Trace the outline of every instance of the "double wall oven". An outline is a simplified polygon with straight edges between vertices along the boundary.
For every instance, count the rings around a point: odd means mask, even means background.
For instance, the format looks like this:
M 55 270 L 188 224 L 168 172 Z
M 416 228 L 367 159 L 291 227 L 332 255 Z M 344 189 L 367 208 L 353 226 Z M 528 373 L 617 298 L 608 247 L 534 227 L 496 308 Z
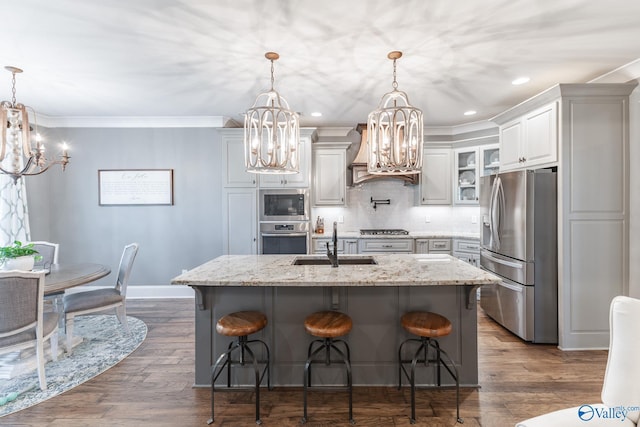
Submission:
M 259 191 L 260 235 L 259 250 L 260 254 L 307 254 L 310 243 L 309 218 L 310 212 L 309 193 L 307 189 L 264 189 Z

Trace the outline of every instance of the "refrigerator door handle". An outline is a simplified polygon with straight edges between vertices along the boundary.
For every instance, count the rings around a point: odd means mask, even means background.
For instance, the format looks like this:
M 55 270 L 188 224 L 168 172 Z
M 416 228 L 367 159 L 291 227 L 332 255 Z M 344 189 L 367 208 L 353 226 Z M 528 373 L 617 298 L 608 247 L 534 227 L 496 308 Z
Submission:
M 482 257 L 486 258 L 491 261 L 496 263 L 510 267 L 519 269 L 523 269 L 525 267 L 522 263 L 500 259 L 493 256 L 487 251 L 482 249 L 481 253 Z
M 490 228 L 493 242 L 492 246 L 495 250 L 500 248 L 500 234 L 501 218 L 504 202 L 504 196 L 502 186 L 501 179 L 498 175 L 494 180 L 494 185 L 492 189 L 492 193 L 490 207 L 490 220 L 491 226 Z

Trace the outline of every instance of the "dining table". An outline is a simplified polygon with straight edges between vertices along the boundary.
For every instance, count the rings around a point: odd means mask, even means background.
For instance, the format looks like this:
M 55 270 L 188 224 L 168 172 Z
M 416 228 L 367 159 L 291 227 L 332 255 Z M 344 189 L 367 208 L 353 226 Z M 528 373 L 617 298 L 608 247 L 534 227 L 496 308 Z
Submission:
M 92 282 L 108 275 L 111 271 L 110 267 L 102 264 L 94 263 L 64 263 L 60 264 L 51 264 L 49 271 L 45 277 L 45 296 L 51 296 L 64 293 L 65 290 Z

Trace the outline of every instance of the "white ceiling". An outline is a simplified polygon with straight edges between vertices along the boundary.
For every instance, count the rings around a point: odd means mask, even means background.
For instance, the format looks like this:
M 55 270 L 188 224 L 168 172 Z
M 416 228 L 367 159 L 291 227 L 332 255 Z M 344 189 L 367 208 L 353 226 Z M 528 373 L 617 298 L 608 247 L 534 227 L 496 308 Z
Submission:
M 487 119 L 557 83 L 584 83 L 640 58 L 640 1 L 636 0 L 282 0 L 102 0 L 3 0 L 0 4 L 2 20 L 1 65 L 14 65 L 26 70 L 17 80 L 17 100 L 50 117 L 167 116 L 224 116 L 242 122 L 242 114 L 254 101 L 257 94 L 270 88 L 269 64 L 263 53 L 272 50 L 281 54 L 275 65 L 275 88 L 287 99 L 292 109 L 300 112 L 303 126 L 351 126 L 365 121 L 369 112 L 376 108 L 383 94 L 391 90 L 392 62 L 385 57 L 390 50 L 404 51 L 396 72 L 400 90 L 406 91 L 412 104 L 424 111 L 426 126 L 453 126 Z M 0 69 L 0 99 L 10 100 L 10 73 Z M 512 87 L 511 80 L 522 75 L 531 76 L 531 83 Z M 479 114 L 466 118 L 462 113 L 473 108 Z M 320 110 L 324 116 L 318 120 L 308 114 Z

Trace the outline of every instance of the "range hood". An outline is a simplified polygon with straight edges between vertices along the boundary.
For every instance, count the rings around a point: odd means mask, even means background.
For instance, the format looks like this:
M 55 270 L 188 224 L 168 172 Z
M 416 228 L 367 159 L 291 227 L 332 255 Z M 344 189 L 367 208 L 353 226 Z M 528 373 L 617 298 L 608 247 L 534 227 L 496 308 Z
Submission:
M 361 140 L 359 150 L 355 158 L 349 167 L 352 172 L 352 185 L 355 185 L 374 180 L 393 179 L 400 179 L 406 183 L 414 185 L 419 182 L 419 174 L 385 175 L 372 174 L 368 172 L 367 163 L 368 154 L 367 133 L 367 124 L 358 124 L 356 129 L 361 135 Z

